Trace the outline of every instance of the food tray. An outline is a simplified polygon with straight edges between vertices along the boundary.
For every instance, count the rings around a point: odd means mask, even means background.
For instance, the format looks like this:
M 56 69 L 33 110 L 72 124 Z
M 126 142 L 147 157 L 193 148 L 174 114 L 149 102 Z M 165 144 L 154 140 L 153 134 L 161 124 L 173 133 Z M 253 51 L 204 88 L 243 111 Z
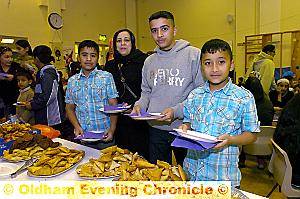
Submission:
M 40 175 L 40 176 L 32 174 L 31 172 L 27 171 L 27 175 L 31 177 L 40 178 L 50 178 L 55 177 L 64 173 L 72 169 L 76 166 L 81 162 L 85 155 L 85 151 L 79 150 L 77 150 L 82 152 L 82 156 L 80 160 L 67 169 L 60 172 L 56 174 L 49 175 L 45 176 L 47 175 Z
M 120 175 L 113 176 L 109 176 L 93 177 L 88 177 L 80 176 L 77 171 L 79 169 L 80 169 L 83 164 L 79 165 L 76 169 L 76 172 L 79 178 L 87 180 L 118 180 L 120 176 Z
M 8 162 L 13 163 L 17 163 L 27 161 L 31 159 L 36 158 L 38 159 L 40 156 L 35 156 L 29 157 L 25 159 L 17 160 L 10 160 L 6 158 L 3 156 L 0 157 L 0 158 Z M 56 147 L 62 146 L 62 145 L 60 142 L 59 145 Z M 43 152 L 45 150 L 44 148 Z M 10 149 L 5 149 L 8 150 Z M 56 148 L 55 146 L 54 148 Z
M 11 160 L 7 159 L 3 156 L 0 158 L 7 162 L 11 163 L 15 163 L 24 162 L 34 158 L 37 158 L 35 157 L 30 157 L 26 159 L 16 160 Z
M 118 176 L 114 176 L 100 177 L 82 177 L 78 175 L 78 176 L 80 179 L 89 180 L 107 180 L 116 181 L 120 178 L 119 174 Z

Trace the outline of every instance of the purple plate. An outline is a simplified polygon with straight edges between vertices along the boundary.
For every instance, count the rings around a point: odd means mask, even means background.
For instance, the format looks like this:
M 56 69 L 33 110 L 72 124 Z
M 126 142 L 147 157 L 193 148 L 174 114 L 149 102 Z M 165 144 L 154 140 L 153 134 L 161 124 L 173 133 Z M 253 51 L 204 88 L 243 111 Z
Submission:
M 0 73 L 0 77 L 8 77 L 8 74 L 6 73 Z
M 77 139 L 90 142 L 102 140 L 103 136 L 105 132 L 103 131 L 86 131 L 88 132 L 83 132 L 85 133 L 81 135 L 74 138 L 75 139 Z
M 204 150 L 206 150 L 212 148 L 217 145 L 220 141 L 212 142 L 211 141 L 207 142 L 203 141 L 195 140 L 180 136 L 177 132 L 169 132 L 172 134 L 177 136 L 173 142 L 172 141 L 171 146 L 184 148 L 201 151 Z

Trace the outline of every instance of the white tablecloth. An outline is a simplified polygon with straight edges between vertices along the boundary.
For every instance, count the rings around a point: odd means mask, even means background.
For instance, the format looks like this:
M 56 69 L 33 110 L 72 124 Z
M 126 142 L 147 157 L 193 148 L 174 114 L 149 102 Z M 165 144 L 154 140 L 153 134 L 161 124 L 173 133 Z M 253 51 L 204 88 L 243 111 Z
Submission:
M 242 193 L 246 195 L 249 199 L 266 199 L 266 197 L 261 196 L 251 193 L 244 191 L 241 190 Z
M 66 180 L 85 180 L 80 178 L 77 174 L 75 170 L 76 170 L 77 164 L 76 166 L 62 174 L 54 177 L 42 178 L 31 177 L 27 175 L 27 171 L 24 172 L 20 174 L 15 178 L 5 177 L 7 178 L 0 178 L 0 180 L 4 180 L 11 181 L 15 180 L 28 181 L 44 181 L 55 180 L 59 181 Z M 79 164 L 87 162 L 91 158 L 98 158 L 100 153 L 99 150 L 95 149 L 75 143 L 63 139 L 57 138 L 52 141 L 59 142 L 64 146 L 74 149 L 81 150 L 85 151 L 85 156 Z M 265 197 L 244 191 L 242 191 L 246 196 L 252 199 L 261 199 L 265 198 Z M 16 163 L 20 166 L 25 163 L 23 162 L 19 162 L 21 163 Z M 7 162 L 4 160 L 0 159 L 0 163 L 3 162 Z

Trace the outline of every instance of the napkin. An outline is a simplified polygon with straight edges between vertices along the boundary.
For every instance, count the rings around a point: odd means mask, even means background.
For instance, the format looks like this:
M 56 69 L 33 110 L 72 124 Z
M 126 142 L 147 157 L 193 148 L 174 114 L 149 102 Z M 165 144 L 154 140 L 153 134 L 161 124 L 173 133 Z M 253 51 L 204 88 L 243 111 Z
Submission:
M 85 139 L 102 139 L 104 134 L 104 132 L 102 131 L 98 131 L 97 133 L 90 131 L 86 131 L 88 132 L 84 132 L 84 134 L 78 136 L 73 139 L 80 139 L 78 140 Z
M 206 150 L 212 148 L 217 145 L 220 141 L 213 142 L 208 142 L 195 140 L 180 136 L 177 132 L 169 132 L 172 134 L 177 136 L 173 142 L 172 141 L 171 146 L 184 148 L 201 151 L 204 150 Z

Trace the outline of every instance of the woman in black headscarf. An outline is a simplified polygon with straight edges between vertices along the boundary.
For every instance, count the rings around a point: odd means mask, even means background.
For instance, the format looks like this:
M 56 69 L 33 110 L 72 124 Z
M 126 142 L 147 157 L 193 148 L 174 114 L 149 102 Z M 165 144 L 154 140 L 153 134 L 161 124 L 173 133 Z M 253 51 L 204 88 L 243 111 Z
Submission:
M 115 33 L 113 39 L 114 59 L 107 62 L 104 69 L 112 74 L 119 94 L 118 103 L 126 103 L 132 105 L 140 98 L 141 92 L 142 72 L 142 68 L 147 55 L 136 48 L 135 42 L 135 38 L 133 34 L 130 30 L 126 29 L 122 29 Z M 121 147 L 126 148 L 133 152 L 137 152 L 146 158 L 148 157 L 148 124 L 144 121 L 136 121 L 126 116 L 120 115 L 118 119 L 117 127 L 115 135 L 116 144 Z
M 272 126 L 272 123 L 274 114 L 274 110 L 272 102 L 269 99 L 267 95 L 263 92 L 263 88 L 261 84 L 259 79 L 255 77 L 249 77 L 246 81 L 244 87 L 250 91 L 253 95 L 254 96 L 257 110 L 258 120 L 260 121 L 260 125 L 263 126 Z
M 295 185 L 299 190 L 300 186 L 300 130 L 300 94 L 296 94 L 286 105 L 283 109 L 280 117 L 277 124 L 275 132 L 273 137 L 275 142 L 284 150 L 285 150 L 289 158 L 292 168 L 292 185 Z
M 272 124 L 274 113 L 274 109 L 272 103 L 269 99 L 267 95 L 264 93 L 262 85 L 260 81 L 257 77 L 249 77 L 246 81 L 244 87 L 250 91 L 253 94 L 255 101 L 257 111 L 258 119 L 260 123 L 261 126 L 271 126 Z M 265 163 L 264 158 L 260 156 L 257 156 L 258 168 L 260 169 L 264 169 Z M 246 157 L 245 156 L 244 152 L 242 151 L 240 156 L 239 159 L 240 159 L 239 164 L 240 167 L 244 167 Z

